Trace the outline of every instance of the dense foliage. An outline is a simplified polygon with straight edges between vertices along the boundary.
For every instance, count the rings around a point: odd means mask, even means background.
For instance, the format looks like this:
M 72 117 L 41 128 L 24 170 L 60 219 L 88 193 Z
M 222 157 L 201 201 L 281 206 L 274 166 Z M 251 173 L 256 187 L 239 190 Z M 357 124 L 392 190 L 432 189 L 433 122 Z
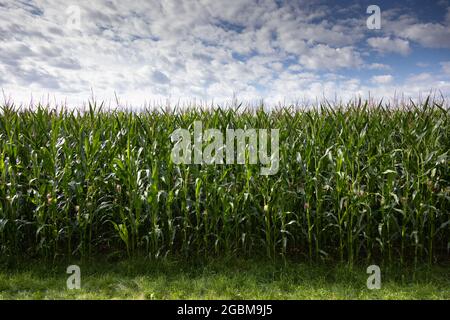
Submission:
M 450 240 L 450 172 L 449 168 L 450 130 L 448 109 L 426 100 L 421 106 L 409 105 L 396 108 L 359 103 L 342 106 L 299 109 L 293 107 L 270 111 L 238 108 L 203 110 L 192 108 L 183 111 L 169 112 L 159 110 L 135 113 L 126 111 L 102 111 L 92 105 L 86 112 L 64 110 L 58 111 L 42 107 L 27 111 L 4 105 L 0 115 L 0 251 L 2 256 L 27 256 L 54 257 L 58 255 L 87 257 L 102 254 L 202 257 L 209 256 L 250 256 L 261 255 L 308 259 L 333 259 L 354 262 L 361 259 L 400 262 L 423 260 L 431 262 L 448 259 Z M 203 121 L 203 128 L 233 128 L 280 129 L 280 167 L 277 174 L 269 176 L 259 175 L 260 165 L 175 165 L 170 156 L 173 145 L 169 135 L 177 128 L 191 129 L 195 120 Z

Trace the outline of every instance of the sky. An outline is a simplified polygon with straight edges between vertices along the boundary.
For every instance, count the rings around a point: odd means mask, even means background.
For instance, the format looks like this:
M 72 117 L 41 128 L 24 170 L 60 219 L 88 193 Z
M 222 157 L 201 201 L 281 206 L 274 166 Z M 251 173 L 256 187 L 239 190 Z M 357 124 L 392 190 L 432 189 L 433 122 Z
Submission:
M 417 98 L 433 93 L 450 98 L 450 1 L 361 1 L 199 0 L 128 1 L 118 0 L 61 1 L 49 0 L 0 0 L 0 84 L 4 97 L 17 103 L 37 102 L 64 103 L 75 106 L 92 98 L 106 103 L 132 106 L 184 102 L 224 103 L 233 99 L 256 103 L 262 101 L 269 104 L 316 101 L 323 99 L 344 101 L 358 97 L 390 98 L 397 97 Z M 374 11 L 366 12 L 370 4 L 380 7 L 380 26 L 374 29 Z

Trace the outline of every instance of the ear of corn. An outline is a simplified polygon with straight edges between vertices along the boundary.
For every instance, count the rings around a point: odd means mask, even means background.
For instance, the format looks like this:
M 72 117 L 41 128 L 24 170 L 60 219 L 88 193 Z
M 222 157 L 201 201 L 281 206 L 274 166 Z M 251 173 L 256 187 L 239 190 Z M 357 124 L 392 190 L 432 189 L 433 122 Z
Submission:
M 88 257 L 97 254 L 118 252 L 124 255 L 147 255 L 154 258 L 172 255 L 194 256 L 229 255 L 251 256 L 264 254 L 272 258 L 280 256 L 311 259 L 332 258 L 347 261 L 382 259 L 388 263 L 426 260 L 431 262 L 448 258 L 450 239 L 449 131 L 448 110 L 428 100 L 419 107 L 412 104 L 396 108 L 358 104 L 302 110 L 292 107 L 274 111 L 225 109 L 201 110 L 193 108 L 178 112 L 148 111 L 137 114 L 123 111 L 102 112 L 93 103 L 87 112 L 56 110 L 40 107 L 32 111 L 3 106 L 0 117 L 0 249 L 2 256 L 27 255 L 49 257 L 60 255 Z M 193 122 L 201 120 L 204 128 L 216 128 L 224 132 L 228 128 L 280 129 L 280 169 L 275 176 L 259 176 L 259 165 L 175 165 L 170 158 L 172 146 L 170 135 L 177 127 L 192 130 Z

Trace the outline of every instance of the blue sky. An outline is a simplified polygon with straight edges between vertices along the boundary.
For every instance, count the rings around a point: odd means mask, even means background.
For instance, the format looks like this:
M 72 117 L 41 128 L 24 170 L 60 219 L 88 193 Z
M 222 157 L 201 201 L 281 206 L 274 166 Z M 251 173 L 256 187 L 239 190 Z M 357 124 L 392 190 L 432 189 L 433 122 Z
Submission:
M 21 102 L 48 100 L 76 105 L 89 99 L 93 92 L 98 100 L 115 101 L 116 94 L 122 103 L 137 106 L 152 103 L 187 101 L 221 102 L 228 101 L 234 96 L 248 102 L 264 100 L 268 103 L 303 101 L 337 97 L 344 100 L 360 96 L 391 98 L 395 95 L 415 98 L 426 95 L 432 90 L 450 98 L 450 2 L 446 0 L 434 1 L 283 1 L 267 0 L 135 1 L 97 0 L 68 2 L 49 0 L 0 0 L 0 86 L 9 98 Z M 377 5 L 381 11 L 381 25 L 379 30 L 370 30 L 365 21 L 371 15 L 366 12 L 368 5 Z

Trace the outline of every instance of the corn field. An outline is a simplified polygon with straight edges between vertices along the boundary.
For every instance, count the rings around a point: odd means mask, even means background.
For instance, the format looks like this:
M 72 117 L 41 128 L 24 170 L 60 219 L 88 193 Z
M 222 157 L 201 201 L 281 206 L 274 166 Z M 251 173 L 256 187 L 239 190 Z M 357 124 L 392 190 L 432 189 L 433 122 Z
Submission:
M 381 260 L 390 263 L 425 261 L 431 263 L 448 260 L 450 245 L 450 176 L 449 161 L 450 139 L 449 111 L 445 106 L 427 100 L 419 105 L 410 104 L 397 107 L 362 102 L 333 107 L 323 105 L 305 109 L 289 107 L 268 111 L 246 108 L 208 109 L 192 108 L 168 111 L 151 109 L 143 112 L 119 111 L 104 111 L 92 102 L 86 111 L 47 108 L 19 109 L 10 104 L 2 106 L 0 113 L 0 252 L 3 257 L 93 257 L 99 255 L 166 257 L 259 256 L 314 260 L 328 260 L 349 262 Z M 172 143 L 169 135 L 177 128 L 191 128 L 196 120 L 202 121 L 204 128 L 244 128 L 279 129 L 280 166 L 277 175 L 263 176 L 259 174 L 260 166 L 255 164 L 233 165 L 175 165 L 171 158 Z

